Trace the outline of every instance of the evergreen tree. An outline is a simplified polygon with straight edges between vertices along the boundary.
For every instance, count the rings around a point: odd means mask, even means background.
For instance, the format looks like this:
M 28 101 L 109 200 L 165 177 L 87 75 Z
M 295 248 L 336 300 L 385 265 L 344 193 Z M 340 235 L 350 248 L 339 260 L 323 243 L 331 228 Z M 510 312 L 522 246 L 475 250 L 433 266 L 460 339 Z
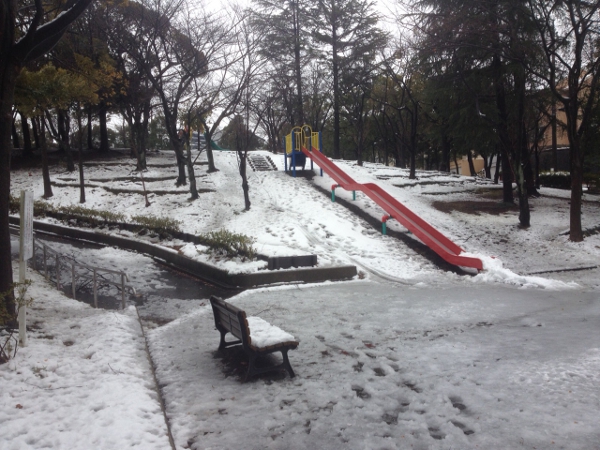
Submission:
M 342 108 L 343 94 L 354 81 L 351 76 L 343 76 L 351 73 L 351 69 L 358 63 L 375 57 L 376 53 L 386 44 L 386 35 L 377 28 L 378 16 L 373 9 L 373 3 L 367 0 L 317 0 L 311 11 L 312 35 L 315 45 L 318 50 L 320 59 L 326 63 L 330 70 L 332 79 L 333 139 L 333 158 L 340 158 L 340 117 Z
M 571 194 L 570 209 L 570 241 L 581 242 L 584 237 L 582 226 L 582 191 L 586 135 L 591 132 L 597 95 L 600 87 L 600 55 L 599 51 L 600 33 L 600 1 L 585 2 L 580 0 L 568 0 L 554 1 L 530 0 L 529 5 L 532 22 L 536 24 L 540 43 L 545 57 L 545 70 L 536 71 L 536 75 L 546 82 L 558 102 L 564 109 L 566 116 L 566 128 L 570 150 Z
M 52 9 L 49 16 L 46 6 L 41 2 L 36 2 L 29 8 L 21 8 L 21 3 L 16 0 L 5 0 L 0 3 L 0 65 L 0 249 L 4 250 L 0 257 L 0 296 L 0 309 L 4 309 L 11 317 L 15 312 L 11 256 L 9 251 L 4 251 L 10 248 L 9 211 L 10 185 L 10 166 L 12 123 L 12 112 L 14 101 L 14 93 L 17 77 L 26 64 L 44 55 L 60 40 L 67 29 L 85 10 L 92 0 L 76 0 L 58 5 Z
M 304 125 L 305 119 L 304 109 L 303 68 L 308 62 L 308 41 L 309 35 L 308 30 L 309 24 L 307 20 L 307 0 L 301 0 L 253 0 L 256 7 L 251 17 L 252 26 L 262 35 L 260 52 L 273 64 L 273 77 L 285 81 L 278 84 L 282 90 L 279 95 L 287 102 L 289 114 L 288 119 L 292 126 Z
M 234 150 L 238 150 L 242 148 L 249 150 L 255 150 L 261 147 L 261 140 L 256 134 L 249 129 L 244 119 L 241 115 L 237 114 L 232 118 L 228 124 L 223 130 L 222 135 L 219 141 L 219 145 L 224 148 Z
M 516 182 L 520 208 L 519 223 L 525 227 L 530 226 L 530 215 L 528 199 L 528 186 L 533 187 L 533 175 L 528 147 L 527 124 L 527 105 L 536 86 L 531 69 L 540 60 L 540 53 L 533 31 L 533 24 L 522 2 L 515 0 L 505 0 L 488 3 L 475 2 L 471 0 L 425 0 L 418 3 L 422 13 L 418 16 L 422 24 L 420 38 L 420 55 L 428 70 L 428 75 L 437 74 L 451 84 L 460 84 L 471 101 L 479 121 L 486 121 L 495 132 L 502 153 L 504 185 L 504 201 L 512 202 L 512 178 L 507 179 L 507 175 L 512 174 Z

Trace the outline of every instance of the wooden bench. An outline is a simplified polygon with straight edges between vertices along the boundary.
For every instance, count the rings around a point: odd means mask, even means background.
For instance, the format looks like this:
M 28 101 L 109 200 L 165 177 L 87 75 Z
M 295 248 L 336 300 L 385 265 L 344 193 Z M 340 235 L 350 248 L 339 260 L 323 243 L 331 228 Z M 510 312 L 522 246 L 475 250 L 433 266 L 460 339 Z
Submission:
M 218 351 L 241 344 L 249 359 L 248 368 L 244 381 L 255 375 L 275 370 L 286 369 L 292 379 L 295 375 L 289 361 L 287 352 L 291 349 L 296 349 L 299 344 L 292 335 L 269 323 L 258 317 L 247 317 L 244 311 L 212 295 L 210 299 L 214 315 L 215 325 L 221 336 Z M 257 358 L 274 352 L 281 352 L 283 359 L 281 364 L 274 366 L 257 368 L 256 363 Z M 231 342 L 224 340 L 228 332 L 238 339 Z

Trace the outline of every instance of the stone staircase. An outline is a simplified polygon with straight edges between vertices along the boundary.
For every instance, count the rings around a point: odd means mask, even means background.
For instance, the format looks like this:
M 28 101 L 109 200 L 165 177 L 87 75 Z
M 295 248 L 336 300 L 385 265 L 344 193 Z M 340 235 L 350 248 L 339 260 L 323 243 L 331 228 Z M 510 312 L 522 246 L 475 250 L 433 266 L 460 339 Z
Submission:
M 276 171 L 277 167 L 269 155 L 265 155 L 267 156 L 257 154 L 249 153 L 248 156 L 248 162 L 253 171 Z

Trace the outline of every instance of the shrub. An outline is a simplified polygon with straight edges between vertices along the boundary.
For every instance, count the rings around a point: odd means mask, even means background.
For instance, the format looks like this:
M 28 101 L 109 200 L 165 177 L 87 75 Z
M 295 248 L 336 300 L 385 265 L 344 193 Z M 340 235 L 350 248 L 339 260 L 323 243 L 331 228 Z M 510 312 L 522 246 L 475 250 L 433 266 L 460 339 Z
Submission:
M 256 251 L 253 247 L 255 239 L 242 234 L 234 233 L 227 230 L 221 230 L 217 231 L 211 232 L 200 236 L 203 245 L 210 247 L 211 251 L 228 257 L 233 257 L 240 256 L 243 258 L 253 259 L 256 255 Z
M 115 213 L 115 212 L 99 210 L 87 208 L 79 205 L 70 205 L 68 206 L 62 206 L 58 208 L 58 212 L 71 216 L 79 216 L 85 218 L 95 219 L 99 219 L 108 222 L 116 222 L 123 221 L 126 217 L 121 213 Z
M 4 363 L 16 356 L 18 349 L 18 339 L 15 335 L 17 329 L 6 327 L 14 318 L 7 311 L 5 305 L 5 298 L 9 295 L 16 289 L 16 296 L 15 301 L 17 308 L 17 315 L 20 308 L 24 306 L 30 307 L 34 299 L 30 298 L 26 298 L 27 291 L 32 282 L 28 279 L 21 283 L 14 283 L 12 287 L 7 291 L 0 294 L 0 326 L 5 327 L 0 329 L 0 364 Z
M 589 191 L 597 192 L 600 188 L 600 174 L 592 173 L 585 173 L 583 177 L 584 184 L 588 187 Z
M 20 199 L 10 194 L 9 199 L 9 210 L 11 214 L 15 214 L 19 213 L 20 207 Z
M 34 216 L 42 217 L 46 215 L 47 213 L 56 211 L 54 207 L 48 203 L 42 200 L 35 200 L 33 206 Z M 11 214 L 19 214 L 20 210 L 20 196 L 15 196 L 10 193 L 9 202 L 9 210 Z
M 181 232 L 181 226 L 182 222 L 178 220 L 167 217 L 143 216 L 134 216 L 130 219 L 135 223 L 153 230 L 158 233 L 163 233 L 173 231 Z
M 567 189 L 567 190 L 571 188 L 571 180 L 570 173 L 566 172 L 543 172 L 545 173 L 540 173 L 539 178 L 540 185 L 547 187 L 561 189 Z

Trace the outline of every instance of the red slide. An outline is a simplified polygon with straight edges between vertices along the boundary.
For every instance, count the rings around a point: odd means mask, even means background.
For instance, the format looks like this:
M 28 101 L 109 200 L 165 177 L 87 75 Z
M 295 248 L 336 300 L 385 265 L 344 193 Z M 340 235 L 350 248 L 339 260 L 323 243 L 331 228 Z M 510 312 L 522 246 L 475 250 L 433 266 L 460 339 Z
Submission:
M 309 157 L 341 187 L 349 191 L 361 191 L 370 198 L 378 205 L 392 218 L 399 222 L 446 261 L 456 266 L 469 267 L 479 270 L 483 270 L 482 260 L 473 257 L 459 256 L 464 250 L 453 242 L 382 189 L 377 185 L 372 183 L 360 184 L 354 180 L 333 162 L 319 151 L 315 150 L 311 152 L 305 148 L 302 148 L 303 153 Z M 384 222 L 389 218 L 384 217 Z

